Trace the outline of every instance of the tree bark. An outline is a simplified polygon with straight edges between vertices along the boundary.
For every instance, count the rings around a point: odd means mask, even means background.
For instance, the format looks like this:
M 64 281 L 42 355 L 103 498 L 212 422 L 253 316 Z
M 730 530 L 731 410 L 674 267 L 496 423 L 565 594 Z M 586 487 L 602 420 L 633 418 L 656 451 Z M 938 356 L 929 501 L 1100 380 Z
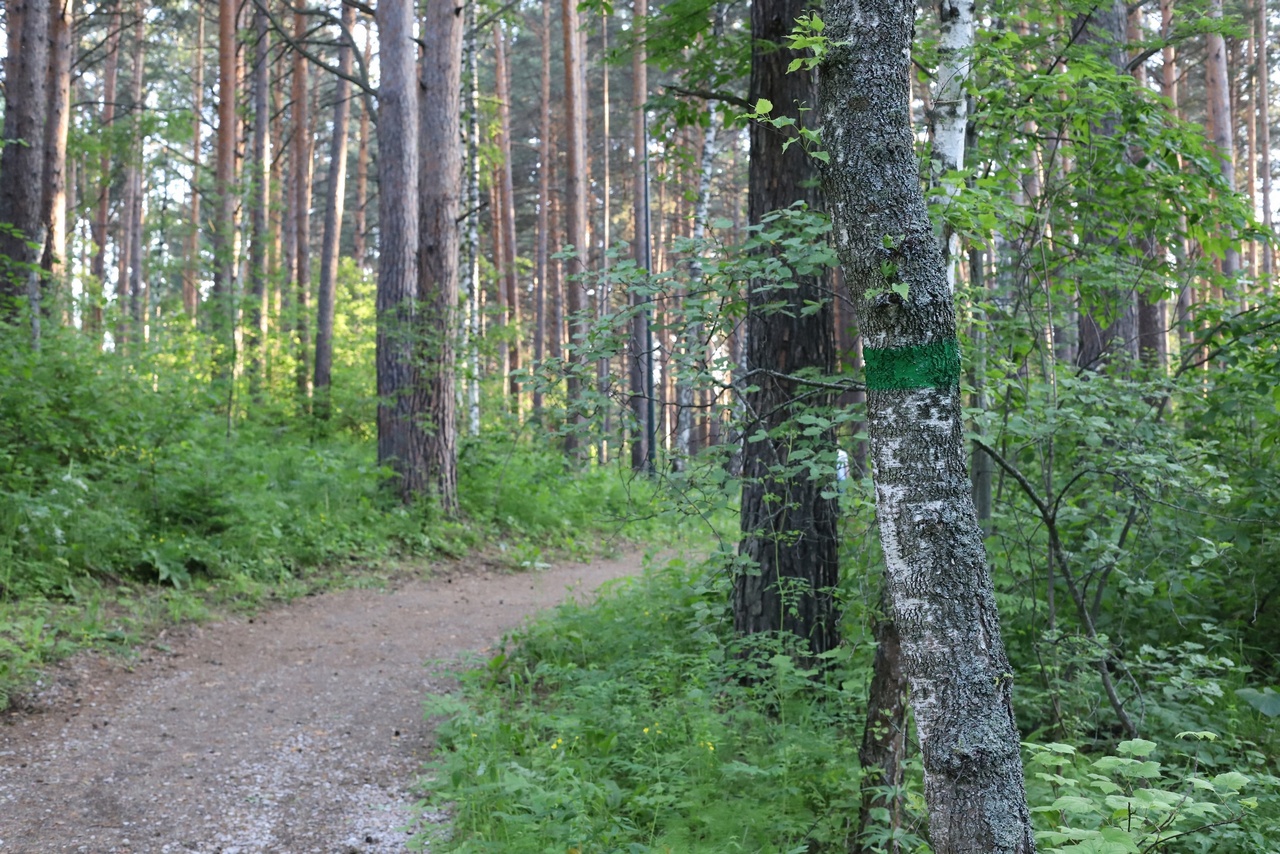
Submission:
M 547 277 L 549 266 L 549 204 L 551 161 L 553 156 L 551 110 L 551 0 L 541 0 L 541 64 L 542 68 L 540 100 L 539 147 L 539 196 L 535 269 L 536 280 L 534 338 L 534 367 L 540 367 L 546 356 L 546 303 L 548 294 Z M 532 402 L 534 413 L 540 416 L 544 403 L 541 383 L 535 383 Z
M 48 273 L 46 283 L 47 297 L 69 298 L 68 282 L 67 235 L 68 210 L 67 191 L 67 144 L 69 128 L 71 77 L 74 20 L 73 0 L 53 0 L 50 18 L 50 44 L 48 74 L 48 102 L 44 149 L 42 220 L 47 236 L 40 265 Z M 50 310 L 52 299 L 42 300 L 46 313 Z
M 48 0 L 16 0 L 9 5 L 10 47 L 6 62 L 3 150 L 0 157 L 0 222 L 12 227 L 0 231 L 0 322 L 18 320 L 21 298 L 39 295 L 29 292 L 29 275 L 40 259 L 42 198 L 41 181 L 35 178 L 42 174 L 48 92 L 49 34 L 50 9 Z
M 98 204 L 92 228 L 94 251 L 90 266 L 90 304 L 87 327 L 89 331 L 96 334 L 97 345 L 101 346 L 106 280 L 106 244 L 109 224 L 111 175 L 110 150 L 104 146 L 99 165 L 100 170 Z M 121 27 L 121 14 L 118 4 L 109 19 L 105 61 L 101 123 L 104 131 L 114 123 Z M 198 114 L 195 124 L 199 125 Z
M 514 188 L 512 169 L 510 63 L 507 55 L 506 36 L 501 22 L 495 25 L 496 69 L 499 126 L 500 164 L 498 170 L 501 203 L 494 216 L 502 218 L 503 256 L 495 261 L 500 265 L 499 287 L 505 289 L 503 295 L 507 309 L 504 321 L 508 327 L 508 357 L 507 368 L 513 411 L 520 412 L 520 389 L 518 381 L 509 375 L 521 368 L 521 312 L 518 275 L 516 263 L 517 251 Z
M 422 354 L 425 417 L 425 455 L 428 483 L 441 509 L 450 515 L 457 512 L 456 340 L 458 336 L 459 248 L 458 212 L 460 207 L 462 168 L 461 113 L 460 92 L 464 19 L 461 0 L 437 0 L 428 4 L 422 30 L 424 45 L 420 114 L 420 241 L 418 298 L 422 309 Z
M 188 317 L 193 320 L 197 316 L 199 301 L 200 196 L 199 181 L 201 162 L 202 111 L 203 107 L 205 19 L 203 4 L 198 2 L 196 6 L 197 27 L 195 41 L 193 100 L 192 112 L 193 116 L 189 217 L 185 264 L 183 275 L 183 306 Z
M 330 151 L 317 309 L 314 380 L 315 399 L 314 412 L 320 419 L 329 419 L 331 412 L 330 387 L 331 383 L 336 292 L 343 214 L 346 192 L 347 142 L 349 127 L 351 85 L 348 79 L 353 68 L 355 47 L 345 36 L 339 52 L 339 72 L 335 86 L 335 105 L 333 119 L 333 134 Z M 342 15 L 344 33 L 350 33 L 355 24 L 355 7 L 344 3 Z
M 1221 174 L 1233 193 L 1236 186 L 1234 147 L 1230 98 L 1230 79 L 1228 71 L 1225 40 L 1220 33 L 1209 33 L 1206 37 L 1205 81 L 1210 137 L 1217 150 Z M 1236 250 L 1232 248 L 1225 251 L 1222 258 L 1222 274 L 1229 278 L 1234 276 L 1239 268 L 1239 258 Z M 1221 19 L 1223 15 L 1223 0 L 1210 0 L 1207 14 L 1210 19 Z
M 633 258 L 640 269 L 651 272 L 651 246 L 649 204 L 648 142 L 646 104 L 648 97 L 646 39 L 647 0 L 634 0 L 632 34 L 634 41 L 632 64 L 633 93 L 632 97 L 634 161 L 633 166 Z M 650 446 L 652 409 L 652 379 L 649 372 L 650 318 L 645 298 L 634 290 L 630 294 L 632 313 L 629 348 L 630 407 L 635 428 L 631 443 L 631 464 L 634 471 L 654 470 L 653 450 Z
M 869 430 L 887 586 L 901 644 L 903 669 L 910 684 L 923 759 L 932 849 L 939 854 L 1035 851 L 1035 843 L 1025 793 L 1012 700 L 1012 674 L 999 632 L 993 587 L 973 503 L 964 452 L 956 316 L 944 262 L 921 191 L 909 122 L 908 74 L 914 4 L 895 0 L 831 0 L 825 10 L 830 50 L 823 64 L 821 109 L 831 161 L 822 181 L 833 210 L 833 231 L 865 343 Z M 906 298 L 891 288 L 895 283 L 908 286 Z
M 468 265 L 465 274 L 467 278 L 467 353 L 469 360 L 467 387 L 468 432 L 472 437 L 480 434 L 480 367 L 479 342 L 481 338 L 481 300 L 482 290 L 479 259 L 480 181 L 480 143 L 478 58 L 476 28 L 476 5 L 474 1 L 467 3 L 465 45 L 467 72 L 467 122 L 465 130 L 467 145 L 467 206 L 469 211 L 466 240 Z
M 834 325 L 828 293 L 820 276 L 795 276 L 793 289 L 780 290 L 771 281 L 757 280 L 749 285 L 747 317 L 747 373 L 752 391 L 746 392 L 747 435 L 769 434 L 760 441 L 747 441 L 744 446 L 740 552 L 752 568 L 734 574 L 732 595 L 735 629 L 740 633 L 787 632 L 807 643 L 807 655 L 819 656 L 839 643 L 839 612 L 833 593 L 838 581 L 838 507 L 835 498 L 822 496 L 832 485 L 809 476 L 807 467 L 791 462 L 796 437 L 783 435 L 786 425 L 797 413 L 794 402 L 807 388 L 786 377 L 812 368 L 829 375 L 834 367 Z M 788 63 L 799 54 L 779 48 L 799 16 L 810 7 L 804 0 L 757 0 L 752 5 L 752 64 L 749 102 L 771 101 L 774 116 L 787 116 L 808 127 L 816 123 L 816 111 L 798 109 L 816 103 L 816 76 L 804 67 L 787 74 Z M 820 207 L 816 163 L 799 143 L 784 150 L 784 137 L 774 129 L 756 121 L 750 128 L 749 221 L 760 224 L 766 215 L 803 200 L 811 210 Z M 810 450 L 835 456 L 834 436 L 828 431 L 805 445 Z M 830 403 L 820 395 L 813 404 L 820 407 Z
M 236 197 L 234 185 L 236 85 L 236 29 L 237 3 L 232 0 L 219 0 L 219 82 L 218 127 L 215 172 L 215 195 L 218 205 L 213 235 L 215 274 L 211 294 L 215 355 L 215 375 L 221 378 L 230 377 L 235 361 L 234 251 L 233 242 Z
M 381 59 L 378 126 L 379 140 L 378 176 L 380 241 L 376 306 L 377 320 L 378 464 L 391 467 L 396 476 L 390 485 L 406 504 L 429 490 L 422 422 L 426 409 L 415 354 L 419 312 L 417 303 L 419 234 L 418 201 L 418 108 L 416 62 L 417 48 L 413 38 L 413 5 L 399 0 L 380 0 L 376 10 Z
M 370 112 L 367 102 L 361 101 L 360 116 L 358 128 L 358 140 L 355 191 L 355 208 L 353 212 L 353 252 L 358 266 L 363 270 L 368 262 L 367 239 L 368 170 L 369 166 Z M 372 38 L 366 37 L 364 52 L 364 68 L 368 68 L 371 60 Z
M 566 241 L 573 254 L 566 262 L 564 282 L 566 310 L 570 316 L 571 342 L 577 346 L 567 354 L 569 374 L 566 386 L 569 425 L 565 435 L 565 451 L 571 457 L 578 457 L 583 436 L 578 435 L 583 426 L 581 365 L 583 360 L 578 350 L 586 333 L 587 321 L 583 314 L 583 281 L 587 264 L 586 128 L 585 104 L 579 15 L 576 0 L 561 0 L 564 54 L 565 90 L 564 94 L 567 159 L 565 181 L 565 211 Z
M 134 7 L 134 35 L 130 114 L 131 135 L 127 157 L 125 203 L 122 218 L 122 250 L 117 294 L 119 311 L 118 344 L 124 346 L 130 339 L 145 340 L 145 309 L 143 295 L 143 222 L 145 200 L 143 191 L 144 147 L 142 116 L 144 111 L 145 55 L 145 5 L 139 0 Z
M 270 204 L 270 145 L 269 126 L 271 113 L 269 98 L 270 79 L 268 18 L 264 8 L 254 7 L 255 47 L 252 74 L 252 126 L 253 132 L 251 162 L 252 171 L 248 181 L 250 193 L 250 246 L 249 269 L 250 297 L 248 303 L 245 344 L 248 361 L 247 367 L 252 397 L 257 398 L 264 378 L 265 354 L 269 314 L 266 303 L 268 270 L 267 261 L 271 237 L 268 222 L 268 212 Z
M 295 266 L 293 326 L 296 336 L 296 365 L 295 382 L 300 405 L 306 410 L 311 395 L 310 344 L 311 266 L 310 245 L 312 190 L 312 129 L 309 105 L 308 60 L 299 52 L 294 52 L 292 92 L 293 104 L 293 155 L 295 204 L 294 259 Z M 307 36 L 307 19 L 305 14 L 294 12 L 294 39 L 300 42 Z
M 1269 81 L 1267 7 L 1267 0 L 1256 0 L 1257 5 L 1254 26 L 1255 60 L 1256 66 L 1254 75 L 1258 128 L 1258 170 L 1261 175 L 1262 212 L 1265 231 L 1268 236 L 1274 234 L 1271 200 L 1272 186 L 1271 165 L 1269 103 Z M 1262 257 L 1262 270 L 1264 274 L 1264 295 L 1270 297 L 1272 290 L 1271 278 L 1273 273 L 1273 249 L 1268 242 L 1261 245 Z

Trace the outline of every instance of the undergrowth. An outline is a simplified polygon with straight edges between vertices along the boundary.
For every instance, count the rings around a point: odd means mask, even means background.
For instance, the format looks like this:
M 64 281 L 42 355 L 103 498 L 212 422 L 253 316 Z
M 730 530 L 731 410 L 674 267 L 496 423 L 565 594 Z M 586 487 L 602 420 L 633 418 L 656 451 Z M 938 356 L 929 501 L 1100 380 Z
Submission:
M 452 811 L 452 826 L 414 840 L 436 852 L 594 852 L 691 852 L 848 852 L 857 829 L 862 775 L 858 758 L 872 648 L 850 640 L 829 657 L 824 673 L 803 669 L 774 642 L 756 642 L 749 653 L 733 636 L 720 554 L 704 565 L 679 559 L 649 568 L 643 578 L 618 581 L 592 605 L 569 603 L 506 640 L 498 655 L 465 677 L 462 695 L 429 700 L 427 716 L 442 716 L 439 757 L 422 779 L 423 809 Z M 1154 852 L 1280 851 L 1280 781 L 1258 746 L 1205 730 L 1115 742 L 1026 744 L 1028 793 L 1042 850 L 1068 854 L 1144 854 Z M 877 812 L 862 841 L 869 851 L 927 852 L 927 830 L 918 757 L 909 759 L 903 823 L 891 828 Z M 1241 703 L 1231 713 L 1253 713 Z

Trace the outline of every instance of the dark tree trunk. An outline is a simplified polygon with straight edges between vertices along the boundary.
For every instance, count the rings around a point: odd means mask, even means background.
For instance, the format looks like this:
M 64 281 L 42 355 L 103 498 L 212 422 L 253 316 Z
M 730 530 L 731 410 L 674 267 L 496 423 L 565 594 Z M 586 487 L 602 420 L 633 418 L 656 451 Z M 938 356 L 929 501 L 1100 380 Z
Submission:
M 29 293 L 31 276 L 40 258 L 41 233 L 41 181 L 47 105 L 47 76 L 49 57 L 49 0 L 18 0 L 9 4 L 10 48 L 6 64 L 3 152 L 0 156 L 0 222 L 12 228 L 0 229 L 0 321 L 17 319 L 21 298 L 28 296 L 38 296 L 38 292 Z
M 353 212 L 353 253 L 359 268 L 364 269 L 368 261 L 367 254 L 367 220 L 369 145 L 371 125 L 369 103 L 362 100 L 358 130 L 358 141 L 355 190 L 355 208 Z M 367 38 L 364 50 L 364 67 L 368 69 L 371 59 L 372 38 Z
M 183 274 L 183 306 L 189 318 L 194 319 L 197 315 L 199 300 L 199 261 L 200 205 L 199 177 L 201 168 L 201 141 L 203 122 L 202 111 L 203 105 L 205 18 L 203 4 L 197 3 L 196 9 L 197 25 L 195 40 L 193 99 L 193 127 L 189 216 L 185 266 Z
M 391 467 L 397 476 L 391 485 L 406 504 L 429 490 L 422 421 L 426 409 L 415 355 L 418 321 L 417 299 L 419 234 L 418 199 L 418 82 L 415 67 L 417 48 L 413 38 L 413 6 L 400 0 L 381 0 L 376 8 L 381 58 L 378 125 L 379 143 L 378 172 L 380 237 L 376 307 L 377 319 L 378 464 Z
M 633 222 L 634 226 L 633 257 L 639 268 L 647 270 L 651 267 L 651 250 L 647 150 L 648 143 L 646 105 L 648 95 L 646 46 L 642 35 L 647 14 L 647 0 L 635 0 L 633 14 L 634 43 L 633 64 L 633 142 L 635 157 L 633 168 Z M 650 446 L 651 384 L 648 372 L 649 318 L 647 311 L 641 310 L 643 298 L 633 291 L 630 296 L 633 313 L 630 332 L 629 359 L 630 404 L 635 431 L 631 443 L 631 464 L 634 471 L 653 470 L 653 450 Z
M 459 269 L 459 237 L 458 218 L 461 194 L 462 158 L 460 89 L 464 19 L 461 1 L 429 3 L 423 25 L 424 56 L 422 72 L 420 131 L 420 242 L 418 292 L 422 315 L 421 359 L 426 423 L 424 441 L 428 483 L 442 510 L 451 514 L 457 511 L 456 341 L 458 333 Z
M 219 0 L 219 83 L 218 126 L 215 173 L 215 195 L 219 203 L 213 234 L 215 274 L 211 294 L 213 329 L 215 337 L 215 374 L 220 377 L 230 376 L 235 358 L 234 325 L 234 266 L 233 235 L 236 198 L 234 187 L 236 83 L 236 27 L 237 5 L 233 0 Z
M 901 642 L 902 667 L 909 681 L 923 759 L 932 848 L 939 854 L 1035 851 L 1012 702 L 1012 672 L 1000 637 L 995 599 L 965 462 L 956 317 L 941 250 L 925 205 L 909 121 L 908 77 L 914 4 L 898 0 L 831 0 L 824 9 L 831 49 L 822 67 L 821 111 L 831 162 L 823 181 L 833 212 L 835 238 L 864 338 L 870 444 L 889 599 Z M 890 288 L 896 283 L 909 287 L 905 298 Z
M 339 52 L 339 75 L 336 82 L 332 140 L 330 151 L 317 309 L 314 380 L 315 397 L 314 413 L 323 420 L 329 418 L 331 407 L 330 391 L 332 368 L 336 289 L 340 252 L 340 245 L 346 186 L 347 141 L 349 126 L 351 84 L 345 77 L 350 75 L 354 62 L 354 44 L 344 40 Z M 355 24 L 355 7 L 343 4 L 344 31 L 350 34 Z
M 534 333 L 534 368 L 540 367 L 546 356 L 546 324 L 547 276 L 549 265 L 549 205 L 551 161 L 553 156 L 551 110 L 551 0 L 541 0 L 541 59 L 542 71 L 540 96 L 539 161 L 539 202 L 537 224 L 535 316 Z M 544 403 L 541 383 L 534 383 L 533 408 L 536 415 L 540 415 Z
M 795 277 L 795 288 L 780 291 L 764 281 L 753 282 L 748 296 L 747 367 L 750 386 L 759 389 L 747 394 L 748 437 L 767 430 L 770 438 L 747 442 L 744 447 L 740 553 L 751 561 L 751 569 L 734 576 L 732 598 L 736 631 L 745 634 L 786 631 L 807 642 L 809 654 L 819 655 L 838 645 L 839 615 L 833 592 L 838 580 L 837 500 L 822 495 L 832 484 L 809 477 L 807 470 L 788 461 L 795 439 L 780 435 L 781 428 L 798 413 L 790 402 L 811 389 L 785 377 L 807 369 L 831 374 L 834 357 L 834 329 L 831 307 L 820 277 Z M 778 48 L 808 5 L 802 0 L 757 0 L 752 5 L 753 45 L 750 102 L 765 98 L 774 104 L 774 113 L 812 126 L 816 115 L 811 109 L 800 113 L 798 106 L 816 103 L 815 75 L 803 69 L 787 74 L 788 63 L 799 54 Z M 811 209 L 820 206 L 815 163 L 798 143 L 783 151 L 784 137 L 771 127 L 755 122 L 750 131 L 749 222 L 760 223 L 765 215 L 803 200 Z M 817 438 L 812 450 L 834 453 L 834 437 L 828 433 Z M 766 306 L 786 300 L 783 310 L 768 310 Z M 816 312 L 805 308 L 810 302 L 823 304 Z
M 293 117 L 294 217 L 295 265 L 293 327 L 296 334 L 297 358 L 295 381 L 300 405 L 305 409 L 311 394 L 310 356 L 311 266 L 310 244 L 312 189 L 312 129 L 309 105 L 308 60 L 299 53 L 294 56 L 292 89 Z M 294 38 L 304 40 L 308 29 L 305 14 L 294 12 Z
M 859 751 L 859 764 L 863 770 L 862 797 L 857 836 L 851 849 L 852 854 L 860 854 L 872 850 L 862 842 L 863 834 L 874 821 L 873 811 L 882 809 L 888 812 L 887 825 L 892 831 L 902 827 L 903 811 L 902 797 L 889 793 L 901 791 L 905 778 L 907 680 L 902 670 L 900 641 L 896 625 L 887 614 L 881 614 L 876 621 L 873 632 L 876 648 L 873 665 L 873 676 L 868 695 L 866 725 Z M 891 842 L 883 849 L 890 854 L 896 854 L 901 849 Z

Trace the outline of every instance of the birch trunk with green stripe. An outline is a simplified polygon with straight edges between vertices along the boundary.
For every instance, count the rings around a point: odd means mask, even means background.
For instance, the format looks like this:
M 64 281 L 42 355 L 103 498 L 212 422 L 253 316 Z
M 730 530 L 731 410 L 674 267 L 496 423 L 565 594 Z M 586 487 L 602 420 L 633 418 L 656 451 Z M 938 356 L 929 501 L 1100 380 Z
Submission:
M 1012 705 L 1012 672 L 1001 640 L 993 588 L 965 465 L 955 309 L 942 254 L 927 212 L 909 125 L 908 73 L 914 4 L 897 0 L 831 0 L 825 11 L 830 48 L 820 75 L 824 141 L 832 159 L 823 179 L 836 242 L 865 341 L 868 423 L 879 523 L 892 610 L 900 634 L 904 670 L 909 681 L 923 759 L 932 849 L 939 854 L 1035 851 Z

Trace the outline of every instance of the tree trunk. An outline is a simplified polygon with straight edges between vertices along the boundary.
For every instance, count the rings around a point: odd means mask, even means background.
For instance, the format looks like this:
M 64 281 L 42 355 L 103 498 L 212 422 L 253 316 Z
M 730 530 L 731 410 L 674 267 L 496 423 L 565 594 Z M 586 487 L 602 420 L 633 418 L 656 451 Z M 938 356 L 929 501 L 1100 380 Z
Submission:
M 315 396 L 314 411 L 319 418 L 328 419 L 331 413 L 330 387 L 331 383 L 336 293 L 344 203 L 346 194 L 346 180 L 347 142 L 349 127 L 351 83 L 346 79 L 353 67 L 355 46 L 344 37 L 339 53 L 339 75 L 336 80 L 332 138 L 330 150 L 317 312 L 314 381 Z M 343 4 L 343 33 L 350 33 L 355 24 L 355 7 Z
M 465 48 L 468 80 L 467 85 L 467 123 L 465 132 L 467 141 L 467 206 L 469 211 L 466 241 L 469 264 L 466 271 L 468 293 L 466 322 L 467 328 L 469 366 L 467 383 L 468 434 L 477 437 L 480 432 L 480 366 L 479 343 L 481 336 L 481 300 L 482 290 L 479 259 L 480 181 L 480 144 L 478 56 L 476 29 L 476 4 L 473 0 L 467 4 L 467 20 L 465 38 Z
M 766 431 L 770 437 L 744 446 L 740 554 L 749 561 L 750 570 L 735 573 L 732 595 L 735 629 L 740 633 L 787 632 L 808 643 L 804 655 L 819 656 L 839 643 L 839 614 L 833 591 L 838 581 L 838 507 L 835 498 L 822 496 L 832 484 L 810 477 L 806 468 L 789 461 L 796 440 L 780 433 L 796 412 L 792 403 L 808 388 L 787 377 L 809 369 L 830 375 L 834 365 L 834 326 L 828 294 L 821 276 L 795 276 L 795 289 L 777 290 L 770 281 L 752 281 L 747 297 L 747 374 L 752 391 L 745 396 L 750 420 L 744 431 L 750 436 Z M 799 54 L 775 47 L 784 42 L 797 17 L 810 7 L 802 0 L 757 0 L 752 5 L 752 64 L 749 102 L 765 99 L 773 103 L 775 116 L 788 116 L 809 127 L 815 124 L 816 112 L 798 107 L 816 103 L 816 75 L 803 68 L 787 74 L 788 63 Z M 761 223 L 765 215 L 803 200 L 810 209 L 819 207 L 816 163 L 798 143 L 784 150 L 784 137 L 774 129 L 756 121 L 750 128 L 749 217 L 751 223 Z M 807 444 L 809 450 L 835 458 L 834 436 L 828 431 Z M 811 405 L 826 406 L 830 401 L 819 395 Z
M 507 54 L 506 37 L 501 23 L 496 23 L 495 31 L 497 92 L 500 136 L 500 162 L 498 178 L 501 184 L 501 206 L 494 214 L 502 219 L 503 257 L 496 260 L 500 266 L 499 287 L 505 288 L 504 294 L 507 311 L 505 321 L 509 328 L 508 371 L 515 372 L 521 368 L 521 344 L 520 340 L 521 312 L 518 275 L 516 264 L 517 240 L 515 225 L 515 205 L 511 155 L 510 63 Z M 509 392 L 512 398 L 513 411 L 520 412 L 520 390 L 518 380 L 509 378 Z
M 1230 102 L 1230 78 L 1228 73 L 1226 46 L 1223 36 L 1219 33 L 1209 33 L 1206 37 L 1205 81 L 1210 137 L 1217 150 L 1221 172 L 1226 183 L 1234 191 L 1236 186 L 1234 148 Z M 1234 277 L 1239 268 L 1239 259 L 1236 249 L 1230 248 L 1225 251 L 1222 258 L 1222 274 L 1228 278 Z M 1223 0 L 1209 0 L 1208 18 L 1220 20 L 1223 16 Z
M 419 362 L 423 367 L 426 475 L 429 485 L 443 512 L 457 513 L 457 443 L 455 370 L 459 286 L 458 253 L 459 246 L 458 217 L 461 193 L 462 161 L 460 92 L 464 19 L 460 0 L 429 2 L 422 29 L 425 48 L 422 72 L 420 130 L 420 241 L 418 298 L 421 304 L 423 337 Z
M 292 95 L 293 101 L 293 154 L 295 206 L 294 258 L 295 265 L 293 325 L 296 335 L 297 358 L 295 380 L 300 406 L 306 410 L 311 395 L 310 346 L 310 315 L 311 267 L 310 244 L 312 189 L 312 130 L 308 98 L 309 92 L 307 59 L 300 53 L 294 53 Z M 306 14 L 294 12 L 294 38 L 301 42 L 308 31 Z
M 183 307 L 189 318 L 194 319 L 197 314 L 199 302 L 200 193 L 199 186 L 199 177 L 201 166 L 201 146 L 204 73 L 205 16 L 202 2 L 196 5 L 197 28 L 195 40 L 193 112 L 193 139 L 192 143 L 189 217 L 185 264 L 183 275 Z
M 270 84 L 268 17 L 264 8 L 254 7 L 255 50 L 252 74 L 252 111 L 253 133 L 251 164 L 252 171 L 248 181 L 250 193 L 250 225 L 251 235 L 249 265 L 250 297 L 248 304 L 246 347 L 251 394 L 256 400 L 264 377 L 265 353 L 269 313 L 266 306 L 268 245 L 271 238 L 268 223 L 268 211 L 270 203 L 270 156 L 269 125 L 271 113 L 268 95 Z
M 873 635 L 876 643 L 872 681 L 869 687 L 866 723 L 859 751 L 859 764 L 865 775 L 861 786 L 862 798 L 857 834 L 851 849 L 852 854 L 867 854 L 876 849 L 863 843 L 864 834 L 876 819 L 874 811 L 883 810 L 889 813 L 885 822 L 890 830 L 899 830 L 903 821 L 903 798 L 898 794 L 904 785 L 906 765 L 906 709 L 908 684 L 902 670 L 900 641 L 896 625 L 891 618 L 882 591 L 882 613 L 875 620 Z M 901 848 L 891 841 L 882 848 L 888 854 L 899 854 Z
M 234 258 L 233 237 L 236 196 L 234 187 L 236 84 L 236 26 L 237 4 L 232 0 L 219 0 L 219 85 L 218 126 L 215 173 L 215 196 L 219 200 L 213 234 L 215 274 L 211 295 L 215 354 L 215 376 L 229 378 L 235 362 Z
M 145 339 L 143 293 L 143 233 L 144 196 L 143 192 L 144 148 L 142 116 L 144 110 L 145 56 L 145 31 L 144 4 L 139 0 L 134 7 L 134 36 L 130 115 L 131 135 L 127 159 L 125 205 L 123 215 L 121 266 L 117 291 L 120 314 L 118 339 L 121 346 L 132 339 L 141 342 Z
M 564 286 L 573 343 L 580 347 L 586 334 L 587 320 L 583 314 L 583 283 L 587 261 L 586 122 L 579 15 L 576 0 L 561 0 L 564 51 L 565 91 L 564 96 L 567 158 L 565 181 L 565 208 L 566 241 L 573 254 L 566 263 Z M 576 348 L 568 353 L 567 405 L 569 425 L 565 435 L 565 451 L 572 457 L 578 456 L 583 437 L 579 434 L 584 425 L 581 371 L 583 359 Z
M 900 635 L 903 669 L 910 683 L 925 772 L 925 794 L 930 813 L 930 840 L 935 853 L 1035 851 L 1012 706 L 1012 674 L 999 632 L 995 599 L 965 464 L 956 317 L 942 254 L 928 217 L 909 128 L 908 74 L 914 5 L 894 0 L 832 0 L 825 9 L 830 50 L 822 68 L 821 111 L 832 160 L 823 182 L 833 209 L 834 235 L 865 343 L 868 418 L 880 531 L 893 616 Z M 905 299 L 890 286 L 900 283 L 910 288 Z
M 413 36 L 413 5 L 399 0 L 380 0 L 376 11 L 381 57 L 378 128 L 379 231 L 380 235 L 377 295 L 377 322 L 378 462 L 397 473 L 392 485 L 400 499 L 408 504 L 429 489 L 422 422 L 426 411 L 415 355 L 418 320 L 417 296 L 419 235 L 418 200 L 418 103 L 415 64 L 417 49 Z
M 68 286 L 67 231 L 68 212 L 67 195 L 67 149 L 70 109 L 71 73 L 74 23 L 73 0 L 53 0 L 50 18 L 50 44 L 48 74 L 48 103 L 45 129 L 42 218 L 47 237 L 41 263 L 48 276 L 46 283 L 47 296 L 67 300 L 70 296 Z M 42 300 L 46 313 L 50 310 L 53 299 Z
M 370 113 L 368 102 L 362 100 L 358 130 L 358 144 L 356 169 L 355 208 L 353 212 L 353 225 L 354 229 L 353 252 L 358 266 L 363 270 L 368 262 L 367 239 L 368 169 L 369 165 Z M 366 36 L 364 51 L 364 66 L 367 70 L 371 60 L 372 38 Z
M 601 188 L 600 271 L 596 293 L 597 321 L 602 323 L 610 309 L 611 289 L 609 275 L 610 267 L 609 254 L 611 239 L 611 205 L 610 152 L 611 146 L 609 74 L 610 70 L 608 33 L 611 14 L 606 10 L 601 13 L 601 125 L 602 143 Z M 600 438 L 598 443 L 597 464 L 608 464 L 610 454 L 609 441 L 612 430 L 612 406 L 604 406 L 603 411 Z M 600 401 L 608 398 L 610 365 L 608 356 L 597 359 L 596 392 Z
M 49 34 L 50 13 L 49 0 L 15 0 L 9 4 L 10 48 L 6 62 L 3 151 L 0 155 L 0 221 L 13 229 L 0 230 L 0 322 L 19 318 L 20 300 L 25 296 L 38 296 L 38 291 L 29 294 L 29 270 L 40 261 L 42 200 L 41 181 L 35 178 L 42 174 L 48 92 Z M 37 306 L 31 305 L 33 316 Z
M 640 270 L 651 271 L 651 238 L 650 234 L 647 111 L 645 107 L 648 95 L 645 25 L 647 17 L 647 0 L 633 0 L 633 93 L 632 97 L 634 158 L 633 169 L 633 257 Z M 649 308 L 642 308 L 647 300 L 633 290 L 630 295 L 633 318 L 631 322 L 629 349 L 630 404 L 634 433 L 631 443 L 631 464 L 634 471 L 653 471 L 652 424 L 652 378 L 649 372 L 651 343 Z
M 97 209 L 92 228 L 92 237 L 94 249 L 90 267 L 90 290 L 88 295 L 90 302 L 87 329 L 94 334 L 97 346 L 101 346 L 106 278 L 106 246 L 110 208 L 111 166 L 109 149 L 104 146 L 100 161 L 100 182 Z M 101 125 L 105 132 L 114 122 L 121 23 L 121 13 L 117 5 L 109 20 L 103 90 L 103 104 L 101 116 Z M 195 122 L 199 125 L 198 114 Z
M 1254 25 L 1255 60 L 1256 66 L 1254 74 L 1258 129 L 1258 170 L 1261 175 L 1262 215 L 1265 232 L 1269 237 L 1274 233 L 1271 202 L 1272 185 L 1271 166 L 1269 104 L 1269 81 L 1267 7 L 1267 0 L 1256 0 L 1257 7 Z M 1261 265 L 1264 276 L 1264 296 L 1270 297 L 1272 290 L 1271 278 L 1273 273 L 1273 247 L 1265 242 L 1261 245 L 1262 259 Z
M 553 156 L 551 110 L 551 0 L 541 0 L 541 61 L 542 69 L 540 99 L 539 149 L 539 199 L 537 225 L 535 314 L 534 333 L 534 368 L 540 368 L 546 356 L 546 301 L 548 296 L 547 277 L 549 266 L 549 204 L 551 161 Z M 535 415 L 540 415 L 544 404 L 542 383 L 534 383 L 532 404 Z

